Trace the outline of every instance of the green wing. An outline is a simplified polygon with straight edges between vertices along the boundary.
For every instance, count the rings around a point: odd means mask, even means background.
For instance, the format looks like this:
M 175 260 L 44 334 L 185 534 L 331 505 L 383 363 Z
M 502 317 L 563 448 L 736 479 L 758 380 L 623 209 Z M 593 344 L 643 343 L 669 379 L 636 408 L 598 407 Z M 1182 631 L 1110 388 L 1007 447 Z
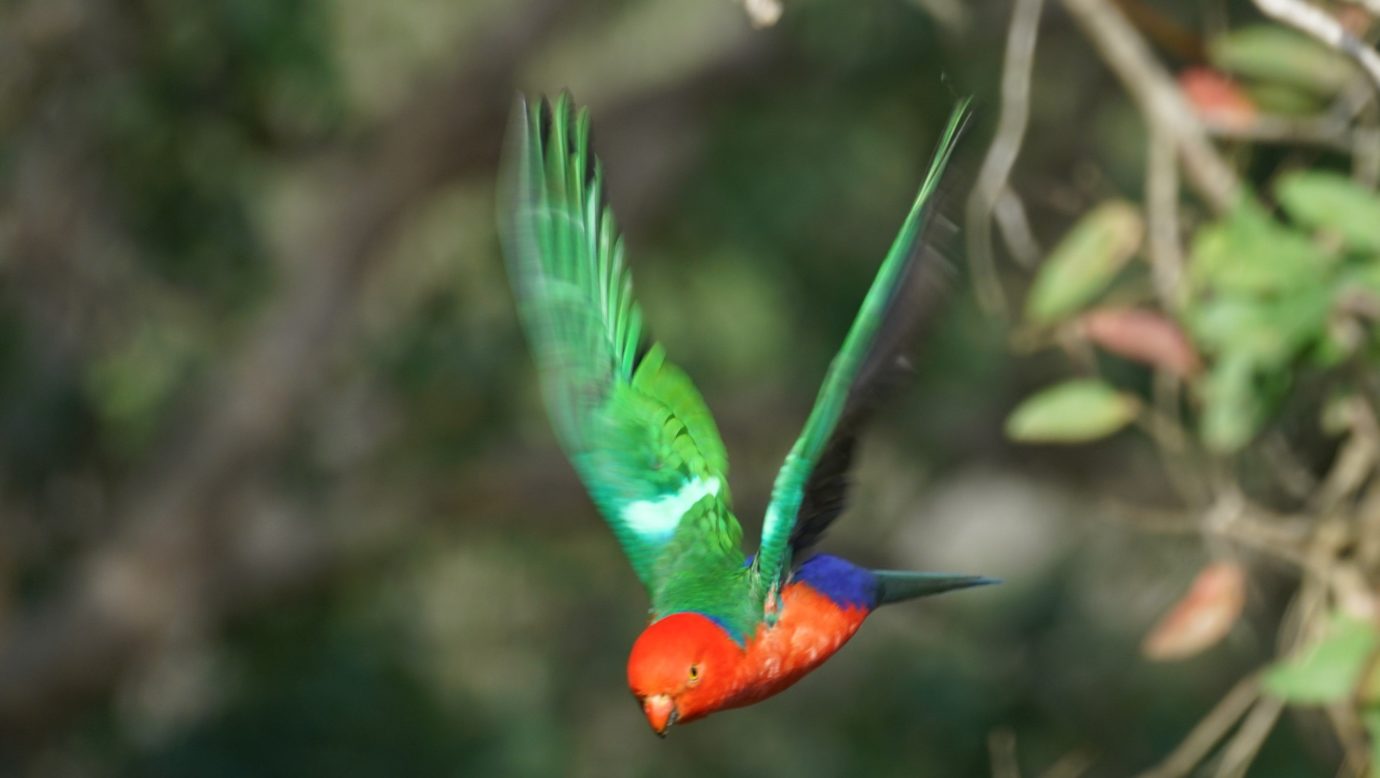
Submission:
M 969 100 L 963 100 L 955 108 L 911 210 L 884 261 L 841 348 L 831 364 L 805 427 L 788 455 L 776 479 L 764 523 L 761 547 L 754 564 L 765 591 L 779 586 L 790 568 L 792 550 L 804 535 L 812 539 L 823 529 L 801 527 L 802 501 L 820 485 L 811 483 L 812 478 L 843 479 L 841 472 L 815 473 L 823 455 L 846 466 L 852 450 L 848 440 L 836 440 L 840 421 L 860 399 L 855 393 L 855 383 L 862 372 L 875 373 L 875 349 L 878 333 L 923 247 L 922 234 L 927 224 L 932 200 L 968 113 Z M 827 523 L 842 508 L 840 504 L 827 511 L 822 523 Z
M 655 594 L 672 568 L 663 557 L 667 547 L 686 545 L 687 535 L 699 545 L 739 554 L 740 527 L 728 511 L 727 457 L 712 417 L 690 379 L 667 359 L 659 343 L 643 351 L 643 325 L 613 217 L 602 201 L 600 164 L 588 151 L 589 120 L 586 110 L 576 111 L 565 94 L 551 104 L 518 102 L 508 141 L 507 192 L 501 206 L 505 249 L 520 316 L 534 352 L 546 405 L 557 436 L 644 585 Z M 694 526 L 681 527 L 686 515 L 693 515 Z

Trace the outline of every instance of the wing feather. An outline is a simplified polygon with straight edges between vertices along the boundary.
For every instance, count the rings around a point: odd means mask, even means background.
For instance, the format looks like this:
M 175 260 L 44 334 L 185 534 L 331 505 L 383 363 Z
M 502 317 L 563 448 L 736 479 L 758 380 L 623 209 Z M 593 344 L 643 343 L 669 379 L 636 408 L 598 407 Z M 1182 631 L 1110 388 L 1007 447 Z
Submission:
M 589 151 L 589 118 L 563 95 L 551 103 L 518 101 L 508 146 L 506 190 L 501 208 L 504 245 L 520 318 L 533 349 L 547 409 L 560 442 L 643 583 L 655 594 L 664 588 L 667 549 L 677 537 L 711 549 L 736 545 L 741 531 L 728 509 L 727 458 L 712 416 L 689 378 L 668 360 L 659 343 L 644 349 L 644 329 L 615 219 L 603 199 L 603 178 L 599 163 Z M 709 518 L 682 522 L 687 515 Z
M 858 423 L 868 413 L 881 389 L 894 382 L 895 374 L 905 367 L 894 359 L 895 335 L 905 327 L 895 327 L 897 302 L 926 252 L 923 235 L 930 222 L 935 193 L 967 117 L 969 101 L 964 99 L 953 111 L 914 204 L 872 284 L 838 354 L 832 362 L 807 422 L 777 476 L 764 522 L 761 548 L 753 564 L 766 589 L 779 586 L 788 572 L 793 550 L 810 545 L 842 509 Z

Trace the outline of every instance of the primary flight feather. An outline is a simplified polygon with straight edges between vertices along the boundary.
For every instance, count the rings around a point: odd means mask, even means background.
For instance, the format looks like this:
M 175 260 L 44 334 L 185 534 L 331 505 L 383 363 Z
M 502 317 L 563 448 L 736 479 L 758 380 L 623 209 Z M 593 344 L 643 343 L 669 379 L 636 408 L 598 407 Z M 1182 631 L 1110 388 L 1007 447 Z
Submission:
M 546 405 L 558 438 L 651 598 L 651 622 L 634 644 L 628 663 L 628 682 L 655 731 L 773 695 L 813 670 L 849 639 L 872 610 L 883 604 L 991 582 L 981 577 L 869 570 L 825 554 L 794 564 L 842 510 L 857 429 L 897 370 L 899 335 L 916 308 L 905 296 L 926 253 L 924 238 L 936 189 L 967 115 L 967 101 L 960 102 L 950 119 L 919 193 L 828 372 L 811 414 L 775 481 L 758 552 L 749 560 L 741 547 L 741 528 L 731 509 L 727 456 L 711 414 L 690 379 L 645 332 L 613 215 L 604 202 L 599 161 L 589 152 L 589 114 L 562 95 L 552 102 L 519 100 L 508 140 L 502 233 L 520 318 L 533 348 Z

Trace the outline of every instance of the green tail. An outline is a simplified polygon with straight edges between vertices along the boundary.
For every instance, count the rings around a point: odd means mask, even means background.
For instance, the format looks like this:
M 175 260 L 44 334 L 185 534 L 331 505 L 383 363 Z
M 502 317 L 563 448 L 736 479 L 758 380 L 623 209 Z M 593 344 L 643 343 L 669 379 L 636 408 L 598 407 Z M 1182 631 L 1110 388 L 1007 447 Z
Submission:
M 953 575 L 934 573 L 890 571 L 872 571 L 877 581 L 877 606 L 911 599 L 935 595 L 955 590 L 1001 583 L 999 579 L 984 576 L 964 575 Z

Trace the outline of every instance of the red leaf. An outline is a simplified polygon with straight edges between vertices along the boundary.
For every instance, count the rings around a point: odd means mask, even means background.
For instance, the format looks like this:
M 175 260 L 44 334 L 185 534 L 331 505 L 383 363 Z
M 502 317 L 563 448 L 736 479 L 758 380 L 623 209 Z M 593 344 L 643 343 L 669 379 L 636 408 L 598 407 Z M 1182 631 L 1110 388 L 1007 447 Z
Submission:
M 1203 118 L 1230 128 L 1242 128 L 1253 124 L 1258 112 L 1254 103 L 1238 84 L 1227 76 L 1210 68 L 1194 67 L 1180 72 L 1178 79 L 1181 90 Z
M 1142 653 L 1153 661 L 1170 661 L 1188 658 L 1213 646 L 1228 634 L 1242 612 L 1245 599 L 1245 573 L 1238 564 L 1230 562 L 1217 562 L 1207 566 L 1198 573 L 1189 591 L 1153 628 L 1142 643 Z
M 1079 319 L 1078 330 L 1085 338 L 1111 353 L 1152 366 L 1181 377 L 1190 377 L 1201 369 L 1201 361 L 1191 342 L 1175 322 L 1155 311 L 1140 309 L 1103 308 L 1091 311 Z

